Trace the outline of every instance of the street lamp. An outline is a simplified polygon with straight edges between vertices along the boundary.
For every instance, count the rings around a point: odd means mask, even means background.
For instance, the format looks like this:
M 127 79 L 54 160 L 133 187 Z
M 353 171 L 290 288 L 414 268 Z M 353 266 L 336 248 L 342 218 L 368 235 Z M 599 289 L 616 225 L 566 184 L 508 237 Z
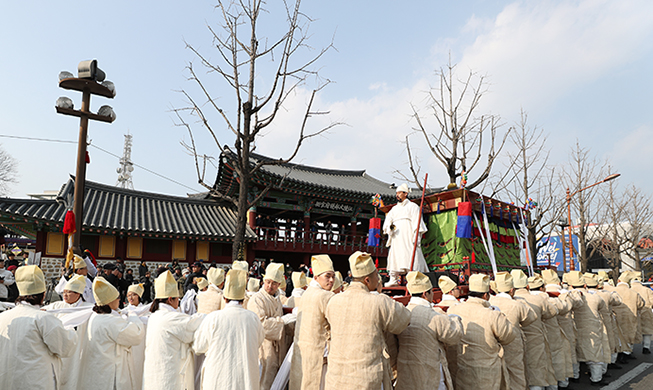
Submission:
M 59 75 L 59 88 L 83 92 L 81 110 L 74 110 L 72 100 L 66 97 L 61 97 L 57 100 L 56 112 L 65 115 L 80 117 L 80 126 L 74 194 L 73 212 L 75 216 L 76 231 L 73 238 L 71 247 L 74 253 L 81 255 L 79 247 L 81 235 L 84 191 L 86 166 L 87 132 L 89 119 L 108 123 L 112 123 L 116 117 L 111 106 L 101 106 L 97 114 L 90 112 L 90 95 L 99 95 L 113 100 L 116 94 L 114 84 L 109 81 L 104 81 L 106 75 L 97 65 L 97 60 L 81 61 L 78 66 L 78 77 L 73 77 L 72 73 L 63 70 Z
M 573 259 L 573 250 L 572 227 L 571 214 L 570 210 L 571 198 L 575 195 L 587 189 L 602 183 L 615 179 L 621 175 L 619 174 L 611 174 L 604 179 L 586 187 L 582 188 L 578 190 L 571 194 L 568 186 L 566 192 L 566 197 L 568 209 L 569 246 L 570 260 L 570 265 L 569 270 L 575 270 L 575 265 Z

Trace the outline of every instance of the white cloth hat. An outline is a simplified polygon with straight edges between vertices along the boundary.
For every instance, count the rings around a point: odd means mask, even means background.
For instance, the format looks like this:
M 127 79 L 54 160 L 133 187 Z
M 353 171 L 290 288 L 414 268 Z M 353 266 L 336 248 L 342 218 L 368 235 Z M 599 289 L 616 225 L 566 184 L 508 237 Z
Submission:
M 144 294 L 144 289 L 143 284 L 133 284 L 128 287 L 128 292 L 132 292 L 136 294 L 140 297 L 142 297 L 143 292 Z
M 508 292 L 514 288 L 513 279 L 512 275 L 507 272 L 498 272 L 495 278 L 496 288 L 498 292 Z
M 544 281 L 540 275 L 538 274 L 534 274 L 534 276 L 528 278 L 528 283 L 529 289 L 536 289 L 541 287 L 544 285 Z
M 521 269 L 514 269 L 511 271 L 511 275 L 513 279 L 513 282 L 514 288 L 526 288 L 528 285 L 528 278 L 525 274 Z
M 351 271 L 353 277 L 358 278 L 364 277 L 376 271 L 376 268 L 370 254 L 361 251 L 357 251 L 349 257 L 349 262 Z
M 489 292 L 490 279 L 488 275 L 482 274 L 474 274 L 470 276 L 469 283 L 469 291 L 472 292 L 485 293 Z
M 254 292 L 258 292 L 260 288 L 260 280 L 255 278 L 249 278 L 247 285 L 247 291 Z
M 110 283 L 102 277 L 96 277 L 92 285 L 93 290 L 93 294 L 97 306 L 102 306 L 107 305 L 112 302 L 119 298 L 120 295 L 117 289 Z
M 216 286 L 218 286 L 224 282 L 225 278 L 225 273 L 224 269 L 215 267 L 211 267 L 207 272 L 207 277 L 208 281 Z
M 73 265 L 74 269 L 78 269 L 87 268 L 87 265 L 84 259 L 80 256 L 75 254 L 74 257 L 74 261 Z
M 196 277 L 196 284 L 197 286 L 200 291 L 207 287 L 208 287 L 209 283 L 206 279 L 202 277 L 198 277 L 197 279 Z
M 33 295 L 42 293 L 46 291 L 45 277 L 41 269 L 35 265 L 30 265 L 24 266 L 18 268 L 15 273 L 15 281 L 21 296 Z
M 284 271 L 284 265 L 281 263 L 270 263 L 267 267 L 263 280 L 268 279 L 281 284 L 281 285 L 285 284 Z
M 594 287 L 598 286 L 598 276 L 595 274 L 588 272 L 587 272 L 583 275 L 586 285 L 589 287 Z
M 166 270 L 157 277 L 154 284 L 155 286 L 155 299 L 164 299 L 171 298 L 180 297 L 178 285 L 170 271 Z
M 67 290 L 75 292 L 79 294 L 83 294 L 85 290 L 86 286 L 86 277 L 83 275 L 73 274 L 64 286 L 64 290 Z
M 308 285 L 306 276 L 304 272 L 292 272 L 292 277 L 293 287 L 296 288 L 302 288 Z
M 438 282 L 438 287 L 441 289 L 442 293 L 447 294 L 452 290 L 457 287 L 457 285 L 452 279 L 447 276 L 444 275 L 439 277 Z
M 312 256 L 311 261 L 311 265 L 314 276 L 318 276 L 325 272 L 334 271 L 333 265 L 332 261 L 328 255 L 324 254 Z
M 420 294 L 427 291 L 431 290 L 433 287 L 429 277 L 418 271 L 412 271 L 407 274 L 406 278 L 407 282 L 407 288 L 410 294 Z
M 586 283 L 583 274 L 579 271 L 574 271 L 567 272 L 566 277 L 568 284 L 574 287 L 583 287 Z
M 397 187 L 396 192 L 403 192 L 410 193 L 411 191 L 407 184 L 405 183 L 404 183 Z
M 247 261 L 241 261 L 235 260 L 232 265 L 232 269 L 242 270 L 247 272 L 249 269 L 249 265 Z
M 560 284 L 560 280 L 557 274 L 554 270 L 550 269 L 543 269 L 541 273 L 545 284 Z
M 233 269 L 228 272 L 226 278 L 224 292 L 224 298 L 232 300 L 243 300 L 245 296 L 246 291 L 246 287 L 248 284 L 248 280 L 247 271 L 238 269 Z

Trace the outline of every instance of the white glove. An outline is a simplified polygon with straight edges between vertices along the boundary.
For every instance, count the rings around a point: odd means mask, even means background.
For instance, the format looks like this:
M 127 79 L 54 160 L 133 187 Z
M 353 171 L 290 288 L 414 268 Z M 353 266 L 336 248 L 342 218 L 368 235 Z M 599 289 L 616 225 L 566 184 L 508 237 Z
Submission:
M 286 314 L 281 317 L 284 323 L 284 325 L 287 325 L 296 321 L 296 315 L 290 314 Z

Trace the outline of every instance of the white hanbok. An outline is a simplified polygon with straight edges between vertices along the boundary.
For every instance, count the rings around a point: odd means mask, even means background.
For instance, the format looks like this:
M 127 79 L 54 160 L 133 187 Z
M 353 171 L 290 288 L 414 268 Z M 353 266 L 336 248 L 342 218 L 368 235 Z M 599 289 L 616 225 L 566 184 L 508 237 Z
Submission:
M 86 286 L 82 295 L 85 301 L 91 304 L 95 304 L 95 299 L 93 295 L 92 288 L 92 282 L 90 278 L 86 277 Z M 56 293 L 62 296 L 65 286 L 68 281 L 63 275 L 58 283 L 54 289 Z
M 138 316 L 132 313 L 125 320 L 117 311 L 107 314 L 101 314 L 93 313 L 89 320 L 86 334 L 85 347 L 80 368 L 81 376 L 79 389 L 104 390 L 131 390 L 136 389 L 134 366 L 131 354 L 131 347 L 142 342 L 144 336 L 143 325 Z
M 394 272 L 401 271 L 404 269 L 410 271 L 412 254 L 418 227 L 419 233 L 417 240 L 417 248 L 413 267 L 413 271 L 427 272 L 428 270 L 425 259 L 421 250 L 421 235 L 427 231 L 427 229 L 420 214 L 420 207 L 406 198 L 403 202 L 397 204 L 387 213 L 383 226 L 383 232 L 389 236 L 387 244 L 390 248 L 387 260 L 387 270 Z
M 75 332 L 64 328 L 60 320 L 50 313 L 39 310 L 39 307 L 24 303 L 18 303 L 14 309 L 8 310 L 0 314 L 0 389 L 54 390 L 58 387 L 61 363 L 60 358 L 71 356 L 75 350 Z
M 144 337 L 140 343 L 131 347 L 131 353 L 133 361 L 135 384 L 135 389 L 138 390 L 142 388 L 143 374 L 145 351 L 145 342 L 147 331 L 147 322 L 149 318 L 149 312 L 143 313 L 139 313 L 147 306 L 139 302 L 140 303 L 136 306 L 130 304 L 121 310 L 121 314 L 124 316 L 134 313 L 138 315 L 143 325 L 143 333 Z
M 239 390 L 256 390 L 260 388 L 259 377 L 258 352 L 264 338 L 263 328 L 257 315 L 250 311 L 245 309 L 238 303 L 232 301 L 222 310 L 209 313 L 195 334 L 193 348 L 196 353 L 202 353 L 206 355 L 202 372 L 201 389 Z
M 169 305 L 161 303 L 158 310 L 150 316 L 148 323 L 148 330 L 146 340 L 145 358 L 143 376 L 143 390 L 189 390 L 194 389 L 194 359 L 191 347 L 196 329 L 200 326 L 204 315 L 200 314 L 190 316 L 180 312 Z

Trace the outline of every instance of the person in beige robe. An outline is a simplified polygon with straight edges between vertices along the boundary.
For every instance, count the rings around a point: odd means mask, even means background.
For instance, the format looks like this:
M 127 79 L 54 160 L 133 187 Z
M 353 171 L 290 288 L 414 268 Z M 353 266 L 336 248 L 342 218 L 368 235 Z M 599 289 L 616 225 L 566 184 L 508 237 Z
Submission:
M 501 388 L 502 382 L 505 378 L 503 374 L 502 361 L 500 356 L 501 346 L 511 343 L 518 335 L 510 321 L 500 311 L 492 309 L 489 302 L 489 276 L 481 274 L 475 274 L 470 277 L 469 286 L 469 298 L 464 302 L 450 308 L 447 313 L 462 317 L 463 335 L 458 346 L 458 362 L 455 388 L 460 389 L 495 390 Z
M 621 297 L 615 292 L 604 289 L 604 281 L 601 277 L 597 277 L 597 293 L 604 301 L 608 307 L 609 314 L 608 318 L 603 319 L 608 336 L 608 340 L 611 356 L 611 361 L 607 367 L 611 369 L 621 369 L 622 367 L 616 364 L 618 355 L 620 351 L 620 346 L 619 333 L 614 312 L 614 307 L 622 305 Z
M 443 385 L 448 390 L 454 389 L 447 363 L 444 345 L 455 346 L 460 340 L 462 336 L 462 324 L 460 316 L 450 316 L 438 313 L 430 306 L 433 299 L 432 284 L 427 276 L 417 271 L 413 271 L 407 274 L 407 288 L 412 297 L 407 307 L 411 312 L 410 325 L 398 336 L 397 379 L 395 390 L 407 390 L 438 389 Z
M 537 315 L 533 309 L 525 302 L 513 299 L 515 291 L 512 276 L 507 272 L 498 272 L 495 278 L 497 295 L 490 297 L 489 303 L 493 306 L 498 307 L 501 311 L 508 319 L 514 327 L 517 334 L 516 338 L 510 343 L 504 346 L 504 350 L 503 357 L 508 376 L 509 389 L 514 390 L 523 390 L 527 388 L 526 373 L 524 359 L 524 337 L 521 327 L 530 325 L 537 320 Z
M 557 319 L 567 314 L 572 309 L 571 305 L 565 300 L 549 295 L 545 290 L 544 281 L 540 275 L 536 274 L 529 279 L 529 290 L 532 292 L 538 291 L 544 294 L 548 299 L 550 304 L 555 307 L 557 311 L 557 315 L 543 321 L 547 335 L 552 358 L 552 365 L 557 382 L 558 388 L 565 388 L 569 386 L 568 378 L 573 376 L 573 367 L 571 359 L 571 347 L 569 341 L 566 337 Z
M 410 321 L 410 311 L 401 304 L 382 294 L 371 294 L 370 291 L 375 291 L 379 283 L 378 272 L 370 255 L 366 253 L 357 251 L 349 257 L 349 261 L 353 279 L 347 290 L 332 297 L 327 305 L 326 317 L 331 329 L 331 339 L 325 389 L 330 390 L 356 389 L 365 390 L 380 390 L 384 375 L 383 360 L 383 352 L 385 345 L 384 332 L 399 334 L 404 331 Z
M 577 291 L 583 296 L 585 304 L 573 308 L 574 320 L 578 331 L 577 348 L 577 358 L 579 362 L 585 362 L 589 368 L 590 374 L 590 381 L 595 385 L 603 385 L 607 384 L 603 379 L 603 362 L 607 365 L 610 361 L 609 353 L 604 349 L 609 349 L 609 345 L 606 345 L 607 339 L 603 322 L 601 318 L 601 312 L 607 309 L 605 302 L 598 294 L 589 292 L 586 287 L 586 283 L 585 278 L 580 271 L 570 271 L 567 275 L 567 280 L 572 291 Z M 579 379 L 580 373 L 576 366 L 573 374 L 575 379 Z
M 335 293 L 331 292 L 335 278 L 332 261 L 328 255 L 318 255 L 312 257 L 312 267 L 315 277 L 298 302 L 293 351 L 290 375 L 289 390 L 319 390 L 322 384 L 325 355 L 325 349 L 330 336 L 328 323 L 325 316 L 326 306 Z
M 247 309 L 258 315 L 263 327 L 265 338 L 260 348 L 259 355 L 259 360 L 261 367 L 260 390 L 269 390 L 275 378 L 286 352 L 283 347 L 285 340 L 285 325 L 294 322 L 294 318 L 292 314 L 283 315 L 283 306 L 279 298 L 279 288 L 284 277 L 283 263 L 270 263 L 266 269 L 263 288 L 249 299 Z
M 650 354 L 651 337 L 653 334 L 653 291 L 648 287 L 642 285 L 641 280 L 633 279 L 631 282 L 631 289 L 639 294 L 644 301 L 644 305 L 638 313 L 638 316 L 641 326 L 643 338 L 642 345 L 642 354 Z
M 641 296 L 631 289 L 629 285 L 632 275 L 628 272 L 624 272 L 619 277 L 618 282 L 613 291 L 621 297 L 623 304 L 614 308 L 618 326 L 620 331 L 620 338 L 622 342 L 622 363 L 631 356 L 633 345 L 640 342 L 638 339 L 638 328 L 639 322 L 638 317 L 638 313 L 645 304 Z
M 537 315 L 537 320 L 526 326 L 522 326 L 522 330 L 525 338 L 525 363 L 528 387 L 533 390 L 537 390 L 549 386 L 556 386 L 557 382 L 552 364 L 552 360 L 543 320 L 551 318 L 557 315 L 557 309 L 548 301 L 548 297 L 545 293 L 537 292 L 531 293 L 528 289 L 528 279 L 522 270 L 513 270 L 511 273 L 515 289 L 514 298 L 530 305 Z
M 207 273 L 207 279 L 209 283 L 207 290 L 199 292 L 197 297 L 198 305 L 197 313 L 206 314 L 214 311 L 223 309 L 225 305 L 222 289 L 224 285 L 225 276 L 225 272 L 222 268 L 210 267 Z

